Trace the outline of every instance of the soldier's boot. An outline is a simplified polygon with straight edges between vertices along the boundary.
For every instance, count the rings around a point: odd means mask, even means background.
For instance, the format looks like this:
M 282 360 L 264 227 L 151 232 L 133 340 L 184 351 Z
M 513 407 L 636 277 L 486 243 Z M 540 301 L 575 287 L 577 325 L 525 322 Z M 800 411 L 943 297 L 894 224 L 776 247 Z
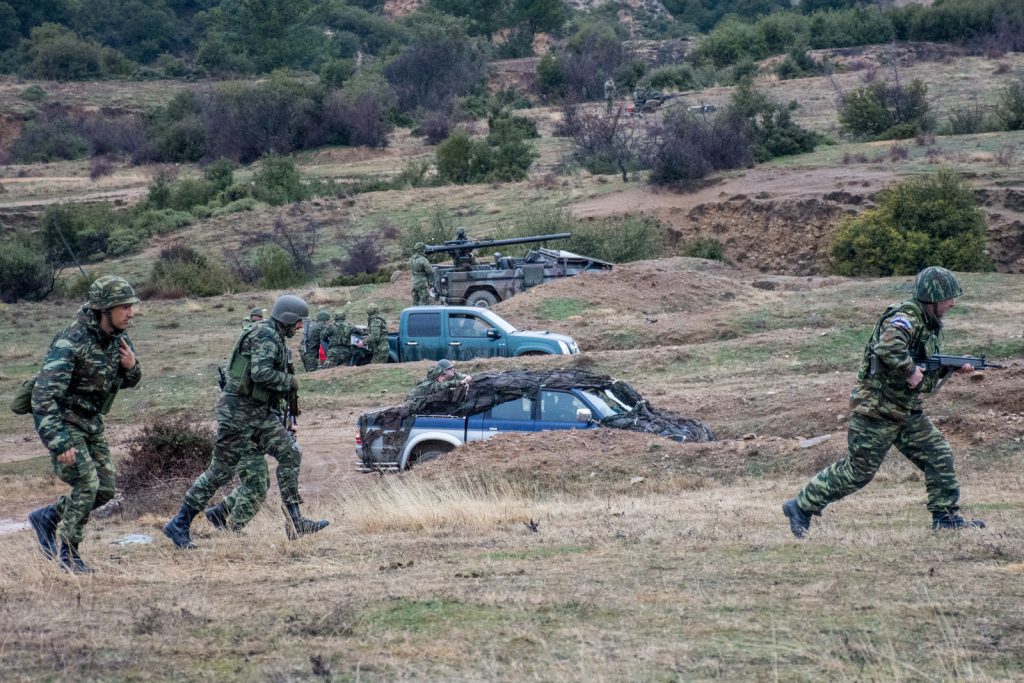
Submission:
M 796 538 L 803 539 L 809 530 L 811 522 L 811 515 L 803 511 L 799 506 L 795 498 L 786 501 L 782 506 L 782 510 L 789 521 L 790 530 Z
M 964 518 L 955 510 L 950 510 L 946 511 L 932 511 L 932 529 L 937 530 L 952 529 L 985 528 L 987 524 L 982 520 L 969 520 Z
M 315 533 L 328 526 L 330 522 L 326 520 L 312 520 L 302 517 L 298 503 L 283 503 L 282 507 L 286 517 L 285 524 L 285 529 L 287 537 L 291 540 L 295 540 L 299 537 L 308 534 Z
M 206 509 L 204 514 L 209 521 L 216 529 L 226 531 L 231 530 L 230 519 L 230 514 L 223 500 L 215 506 Z
M 61 568 L 70 573 L 79 574 L 87 574 L 92 573 L 95 571 L 87 566 L 80 557 L 78 550 L 78 544 L 62 539 L 59 554 L 59 559 Z
M 60 520 L 59 514 L 55 505 L 51 505 L 32 511 L 28 518 L 30 524 L 36 533 L 37 539 L 43 553 L 49 561 L 54 559 L 58 553 L 56 534 L 57 525 Z
M 188 505 L 183 503 L 176 516 L 169 521 L 163 528 L 163 532 L 178 548 L 189 549 L 193 549 L 197 547 L 192 541 L 190 535 L 190 526 L 193 519 L 198 514 L 198 510 L 191 509 Z

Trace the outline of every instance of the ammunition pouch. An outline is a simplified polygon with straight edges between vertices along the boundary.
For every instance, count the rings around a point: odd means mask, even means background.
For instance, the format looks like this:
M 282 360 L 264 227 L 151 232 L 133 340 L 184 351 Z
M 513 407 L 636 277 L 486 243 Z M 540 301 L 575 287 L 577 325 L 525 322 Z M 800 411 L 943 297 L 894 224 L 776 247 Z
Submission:
M 22 382 L 17 388 L 10 404 L 12 412 L 19 415 L 29 414 L 32 410 L 31 405 L 31 397 L 36 381 L 38 375 L 34 375 L 30 378 Z

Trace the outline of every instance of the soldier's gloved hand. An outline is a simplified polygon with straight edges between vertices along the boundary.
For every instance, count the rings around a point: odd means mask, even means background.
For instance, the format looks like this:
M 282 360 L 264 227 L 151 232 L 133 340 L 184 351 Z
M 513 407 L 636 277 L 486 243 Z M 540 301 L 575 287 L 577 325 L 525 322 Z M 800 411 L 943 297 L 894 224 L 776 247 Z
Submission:
M 296 375 L 291 375 L 291 381 L 290 390 L 293 394 L 298 392 L 300 383 Z

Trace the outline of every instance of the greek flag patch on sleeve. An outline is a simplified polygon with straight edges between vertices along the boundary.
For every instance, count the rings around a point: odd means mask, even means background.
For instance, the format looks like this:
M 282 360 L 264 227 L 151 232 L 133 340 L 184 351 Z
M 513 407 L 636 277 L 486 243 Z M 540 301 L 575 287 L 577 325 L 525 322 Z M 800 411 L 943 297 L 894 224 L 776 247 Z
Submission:
M 900 328 L 908 331 L 912 331 L 913 327 L 911 321 L 907 318 L 903 316 L 895 316 L 890 322 L 892 326 Z

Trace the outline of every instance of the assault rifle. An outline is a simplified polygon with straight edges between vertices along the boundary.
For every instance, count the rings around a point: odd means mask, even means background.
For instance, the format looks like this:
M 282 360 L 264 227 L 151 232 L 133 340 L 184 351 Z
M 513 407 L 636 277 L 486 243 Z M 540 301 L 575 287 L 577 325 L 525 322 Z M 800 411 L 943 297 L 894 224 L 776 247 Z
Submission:
M 1005 366 L 987 362 L 984 355 L 976 357 L 972 356 L 958 356 L 937 354 L 928 357 L 922 361 L 918 361 L 917 364 L 924 372 L 946 369 L 948 371 L 961 368 L 966 365 L 970 365 L 977 370 L 982 370 L 990 368 L 1001 369 Z
M 298 393 L 295 391 L 289 391 L 285 397 L 285 404 L 284 423 L 289 432 L 294 432 L 293 427 L 297 425 L 297 416 L 301 414 L 298 403 Z M 287 372 L 291 375 L 295 374 L 294 364 L 290 358 L 291 354 L 289 349 L 289 359 L 287 365 Z
M 1002 369 L 1002 365 L 987 362 L 984 355 L 976 357 L 972 356 L 958 356 L 938 354 L 927 357 L 921 361 L 916 361 L 917 366 L 924 372 L 939 370 L 941 376 L 932 393 L 936 393 L 955 370 L 970 364 L 976 370 L 982 370 L 991 368 Z

